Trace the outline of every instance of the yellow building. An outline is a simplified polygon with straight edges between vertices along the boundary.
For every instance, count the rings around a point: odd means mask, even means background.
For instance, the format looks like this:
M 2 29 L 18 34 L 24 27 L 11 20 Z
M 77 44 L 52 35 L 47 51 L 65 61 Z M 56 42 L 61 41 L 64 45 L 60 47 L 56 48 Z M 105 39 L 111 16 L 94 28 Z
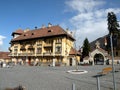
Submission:
M 79 56 L 80 54 L 76 51 L 75 53 L 75 49 L 73 49 L 75 40 L 72 35 L 72 32 L 68 31 L 69 30 L 64 30 L 64 29 L 57 25 L 56 26 L 52 26 L 50 23 L 47 28 L 44 26 L 38 29 L 38 28 L 33 29 L 35 30 L 29 30 L 29 29 L 22 31 L 24 30 L 18 30 L 12 33 L 13 38 L 10 43 L 11 44 L 10 49 L 10 56 L 12 57 L 12 61 L 16 63 L 32 65 L 41 65 L 62 66 L 72 66 L 76 65 L 76 61 L 78 60 L 79 62 Z

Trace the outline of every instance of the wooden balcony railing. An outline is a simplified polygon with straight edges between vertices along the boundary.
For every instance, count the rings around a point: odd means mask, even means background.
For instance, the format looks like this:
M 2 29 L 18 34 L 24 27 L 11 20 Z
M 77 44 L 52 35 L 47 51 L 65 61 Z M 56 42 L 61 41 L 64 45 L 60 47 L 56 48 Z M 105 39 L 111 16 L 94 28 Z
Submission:
M 36 53 L 36 56 L 42 56 L 44 54 L 40 53 Z
M 62 52 L 55 52 L 55 56 L 62 56 Z
M 61 54 L 61 52 L 55 52 L 55 54 Z
M 18 56 L 27 56 L 27 53 L 18 53 Z
M 10 53 L 9 56 L 18 56 L 18 54 L 16 53 Z
M 43 56 L 52 56 L 54 54 L 51 52 L 47 52 L 43 53 Z
M 9 56 L 55 56 L 53 55 L 58 56 L 62 55 L 62 53 L 60 52 L 54 52 L 56 53 L 50 52 L 41 53 L 43 52 L 39 53 L 10 53 Z

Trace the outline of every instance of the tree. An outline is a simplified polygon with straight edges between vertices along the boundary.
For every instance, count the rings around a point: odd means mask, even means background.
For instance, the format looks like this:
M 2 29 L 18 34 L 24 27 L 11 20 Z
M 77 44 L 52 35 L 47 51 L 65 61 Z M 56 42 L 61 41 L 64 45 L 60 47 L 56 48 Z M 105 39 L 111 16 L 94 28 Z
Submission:
M 90 46 L 89 42 L 87 38 L 85 38 L 83 45 L 83 49 L 82 56 L 83 58 L 87 56 L 89 56 Z
M 116 15 L 112 12 L 108 12 L 107 21 L 108 21 L 108 25 L 109 35 L 112 34 L 112 38 L 113 46 L 115 49 L 118 45 L 117 46 L 118 42 L 117 39 L 118 41 L 117 37 L 118 38 L 120 34 L 119 28 L 118 30 L 119 26 Z M 111 45 L 110 42 L 110 38 L 108 35 L 107 40 L 107 44 L 108 42 L 106 49 L 107 47 L 107 49 L 109 52 L 111 48 L 110 45 Z
M 108 22 L 108 26 L 109 34 L 113 33 L 113 34 L 117 31 L 118 31 L 119 24 L 118 24 L 116 16 L 113 12 L 108 12 L 107 20 Z

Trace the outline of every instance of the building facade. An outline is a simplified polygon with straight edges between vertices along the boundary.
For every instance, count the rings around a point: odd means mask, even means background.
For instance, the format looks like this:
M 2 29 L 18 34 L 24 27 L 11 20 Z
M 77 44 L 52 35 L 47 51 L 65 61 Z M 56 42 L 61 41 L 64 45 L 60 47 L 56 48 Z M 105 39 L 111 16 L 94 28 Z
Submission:
M 68 30 L 64 30 L 64 29 L 57 25 L 56 26 L 52 26 L 50 23 L 47 28 L 44 26 L 38 29 L 38 28 L 33 29 L 35 30 L 29 30 L 29 29 L 22 31 L 24 30 L 18 30 L 12 33 L 13 38 L 10 43 L 11 44 L 10 48 L 10 52 L 11 52 L 9 56 L 11 56 L 13 62 L 23 64 L 34 65 L 51 66 L 72 66 L 76 65 L 76 61 L 78 61 L 80 57 L 79 56 L 81 55 L 76 52 L 72 55 L 69 53 L 74 52 L 75 49 L 73 49 L 74 45 L 75 38 L 74 40 L 72 33 L 73 32 L 68 32 Z
M 112 64 L 112 57 L 111 48 L 110 39 L 110 35 L 109 34 L 102 37 L 97 39 L 90 43 L 91 49 L 90 53 L 89 51 L 89 56 L 84 58 L 84 63 L 88 63 L 92 62 L 93 65 L 101 64 L 102 65 L 108 64 Z M 119 43 L 120 39 L 120 32 L 119 30 L 116 34 L 115 32 L 113 38 L 112 36 L 113 42 L 113 49 L 114 61 L 113 59 L 114 64 L 120 64 L 120 47 L 119 49 L 120 45 L 120 41 Z
M 0 66 L 2 67 L 6 66 L 5 65 L 9 65 L 10 62 L 11 64 L 11 57 L 9 57 L 10 52 L 0 52 Z M 3 66 L 3 65 L 4 65 L 4 66 Z

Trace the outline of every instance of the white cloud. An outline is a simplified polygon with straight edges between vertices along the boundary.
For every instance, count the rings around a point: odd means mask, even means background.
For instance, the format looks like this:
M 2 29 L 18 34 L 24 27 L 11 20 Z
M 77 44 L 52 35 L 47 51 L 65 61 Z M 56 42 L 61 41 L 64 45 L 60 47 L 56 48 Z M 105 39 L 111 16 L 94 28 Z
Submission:
M 75 37 L 77 41 L 76 42 L 77 45 L 76 46 L 78 47 L 82 45 L 84 40 L 87 37 L 88 38 L 90 42 L 98 38 L 99 37 L 101 37 L 107 34 L 108 34 L 107 25 L 107 13 L 112 11 L 116 14 L 120 14 L 120 8 L 103 8 L 106 3 L 105 1 L 101 0 L 102 1 L 94 0 L 69 0 L 71 1 L 67 1 L 66 4 L 69 8 L 69 9 L 73 11 L 77 11 L 77 14 L 70 18 L 69 20 L 74 27 L 75 27 L 76 31 L 76 35 L 75 36 L 77 37 Z
M 4 45 L 3 44 L 3 39 L 7 38 L 5 37 L 0 35 L 0 46 Z
M 120 8 L 108 8 L 107 10 L 106 8 L 106 13 L 111 12 L 113 11 L 115 14 L 119 14 L 120 12 Z
M 106 3 L 103 1 L 87 0 L 70 0 L 65 3 L 69 6 L 70 10 L 73 9 L 71 10 L 75 10 L 81 13 L 86 12 L 92 11 L 98 8 L 98 6 L 100 6 Z M 95 9 L 95 7 L 96 7 L 96 8 Z

